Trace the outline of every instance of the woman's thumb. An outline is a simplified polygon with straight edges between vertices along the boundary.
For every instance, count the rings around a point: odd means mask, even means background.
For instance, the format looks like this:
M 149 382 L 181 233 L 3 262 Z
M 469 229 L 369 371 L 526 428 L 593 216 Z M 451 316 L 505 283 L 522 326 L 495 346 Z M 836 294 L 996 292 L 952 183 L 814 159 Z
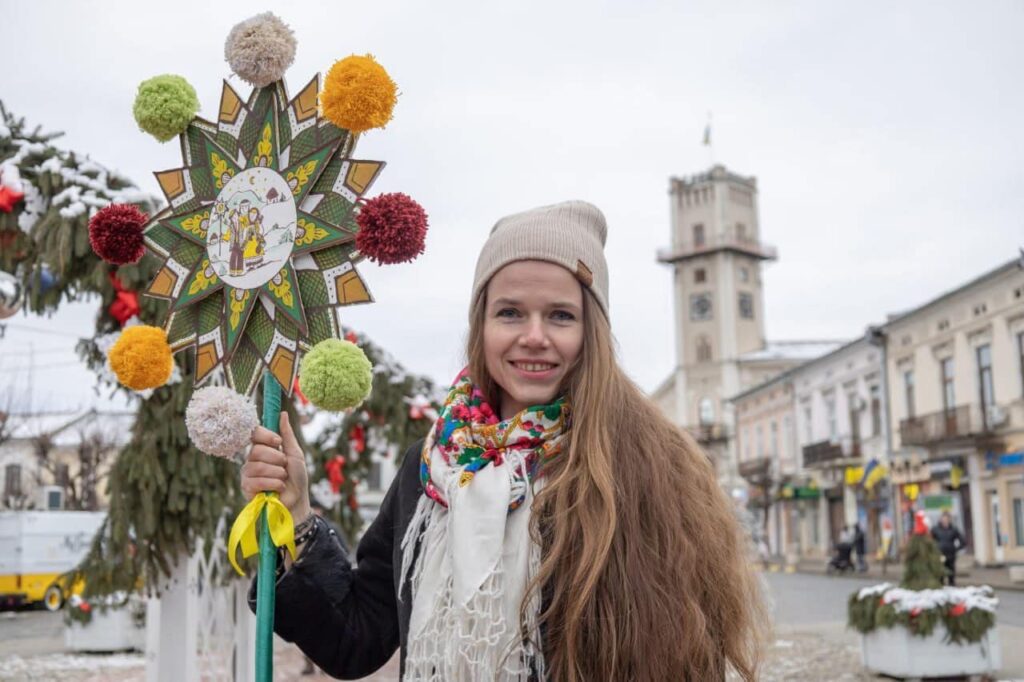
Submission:
M 286 443 L 297 443 L 296 439 L 290 423 L 289 415 L 287 411 L 282 411 L 280 415 L 279 429 L 282 440 Z

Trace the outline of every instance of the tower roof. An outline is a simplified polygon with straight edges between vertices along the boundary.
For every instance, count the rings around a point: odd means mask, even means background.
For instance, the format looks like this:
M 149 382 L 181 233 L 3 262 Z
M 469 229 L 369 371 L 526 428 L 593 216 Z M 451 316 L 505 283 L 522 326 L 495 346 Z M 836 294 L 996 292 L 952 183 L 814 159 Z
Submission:
M 716 181 L 728 181 L 746 186 L 753 190 L 757 189 L 757 181 L 755 176 L 744 176 L 728 170 L 724 165 L 716 164 L 706 171 L 685 176 L 678 177 L 674 176 L 670 178 L 670 188 L 673 192 L 678 188 L 686 188 L 705 183 Z

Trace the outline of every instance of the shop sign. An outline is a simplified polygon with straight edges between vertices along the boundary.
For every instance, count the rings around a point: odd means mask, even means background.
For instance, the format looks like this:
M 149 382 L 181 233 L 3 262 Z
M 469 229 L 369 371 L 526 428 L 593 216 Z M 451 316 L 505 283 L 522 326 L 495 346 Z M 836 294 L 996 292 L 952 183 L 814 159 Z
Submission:
M 787 485 L 782 487 L 780 494 L 783 499 L 818 499 L 821 495 L 820 489 L 814 486 L 795 486 Z
M 1024 464 L 1024 451 L 1019 451 L 1015 452 L 998 455 L 992 452 L 986 452 L 986 469 L 991 470 L 1004 467 L 1017 466 Z
M 952 495 L 933 494 L 931 495 L 922 496 L 923 509 L 927 511 L 931 510 L 946 511 L 951 511 L 954 506 Z
M 890 469 L 892 482 L 897 485 L 915 483 L 929 480 L 931 476 L 931 471 L 927 462 L 922 461 L 916 457 L 904 458 L 894 460 Z

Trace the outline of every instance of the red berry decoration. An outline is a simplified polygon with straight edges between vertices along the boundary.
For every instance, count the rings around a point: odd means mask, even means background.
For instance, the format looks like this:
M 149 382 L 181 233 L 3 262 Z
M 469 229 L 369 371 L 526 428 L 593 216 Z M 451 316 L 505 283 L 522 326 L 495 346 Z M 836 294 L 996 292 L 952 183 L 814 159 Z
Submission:
M 405 193 L 389 193 L 378 196 L 364 203 L 356 219 L 360 229 L 356 237 L 356 247 L 372 261 L 382 264 L 393 264 L 411 261 L 423 252 L 428 223 L 428 216 L 422 207 Z
M 89 239 L 94 252 L 107 263 L 118 265 L 132 264 L 138 262 L 144 254 L 143 229 L 148 220 L 148 216 L 134 205 L 126 204 L 111 204 L 98 211 L 89 222 Z

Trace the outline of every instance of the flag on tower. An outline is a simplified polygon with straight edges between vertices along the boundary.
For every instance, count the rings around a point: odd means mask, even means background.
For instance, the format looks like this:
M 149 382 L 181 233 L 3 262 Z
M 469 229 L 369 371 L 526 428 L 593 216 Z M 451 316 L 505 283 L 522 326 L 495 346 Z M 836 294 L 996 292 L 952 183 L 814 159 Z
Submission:
M 706 124 L 703 135 L 703 145 L 710 146 L 711 142 L 711 126 L 710 122 Z

